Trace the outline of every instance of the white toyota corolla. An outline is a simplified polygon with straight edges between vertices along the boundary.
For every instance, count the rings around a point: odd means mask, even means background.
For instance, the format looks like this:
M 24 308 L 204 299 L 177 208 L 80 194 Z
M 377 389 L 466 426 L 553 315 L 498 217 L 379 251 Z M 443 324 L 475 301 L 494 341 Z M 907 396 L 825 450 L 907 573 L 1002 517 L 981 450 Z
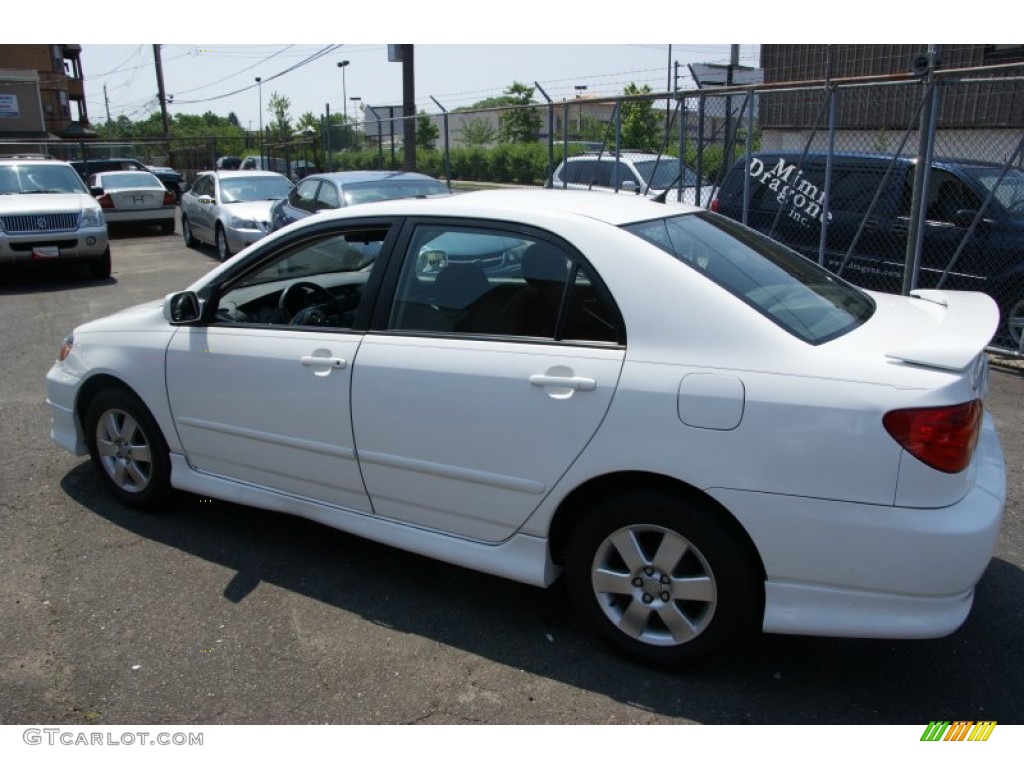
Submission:
M 585 620 L 610 644 L 650 662 L 693 663 L 719 654 L 753 631 L 859 637 L 922 638 L 946 635 L 962 624 L 996 544 L 1005 498 L 1005 465 L 999 441 L 983 406 L 988 370 L 984 351 L 999 321 L 996 305 L 985 294 L 927 290 L 905 297 L 862 291 L 761 235 L 717 214 L 626 196 L 536 190 L 382 202 L 311 217 L 256 243 L 182 292 L 75 328 L 46 379 L 55 442 L 77 455 L 89 455 L 115 498 L 136 508 L 173 505 L 172 488 L 305 517 L 374 540 L 529 584 L 548 586 L 564 571 L 568 590 Z

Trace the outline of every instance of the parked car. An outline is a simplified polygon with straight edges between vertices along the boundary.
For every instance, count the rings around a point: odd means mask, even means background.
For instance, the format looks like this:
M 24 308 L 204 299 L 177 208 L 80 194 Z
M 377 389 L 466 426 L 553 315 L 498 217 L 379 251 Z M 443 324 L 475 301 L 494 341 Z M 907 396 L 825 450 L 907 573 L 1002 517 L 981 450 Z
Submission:
M 423 174 L 411 172 L 377 171 L 347 171 L 341 172 L 311 175 L 300 181 L 287 197 L 277 202 L 272 209 L 272 229 L 275 230 L 318 212 L 369 202 L 391 199 L 414 197 L 425 197 L 451 194 L 447 186 L 433 177 Z
M 174 194 L 176 203 L 180 200 L 185 184 L 182 174 L 171 168 L 152 166 L 148 166 L 136 159 L 128 158 L 97 158 L 86 161 L 76 160 L 70 163 L 83 179 L 87 180 L 93 174 L 109 171 L 126 170 L 148 171 L 153 173 L 160 180 L 167 190 Z
M 556 169 L 549 186 L 555 189 L 592 190 L 638 194 L 654 197 L 664 194 L 666 200 L 692 204 L 696 202 L 698 176 L 694 170 L 673 157 L 641 152 L 622 151 L 617 159 L 614 153 L 591 152 L 570 157 L 562 162 Z M 710 202 L 712 189 L 711 183 L 701 180 L 700 205 Z M 679 188 L 680 176 L 682 180 L 682 190 L 680 195 Z
M 91 175 L 88 186 L 103 210 L 104 217 L 108 224 L 131 224 L 159 226 L 165 234 L 173 234 L 175 230 L 175 197 L 153 173 L 142 171 L 111 171 Z
M 111 265 L 107 226 L 100 205 L 91 195 L 85 184 L 69 164 L 54 160 L 21 158 L 17 159 L 0 159 L 0 263 L 60 260 L 76 260 L 87 263 L 91 276 L 98 278 L 110 277 Z
M 938 159 L 932 163 L 923 233 L 919 287 L 934 287 L 944 278 L 943 288 L 983 291 L 993 297 L 1001 309 L 1001 321 L 996 338 L 1021 349 L 1024 321 L 1024 171 L 1011 167 L 999 182 L 1002 166 L 971 160 Z M 916 160 L 909 158 L 893 159 L 890 155 L 841 153 L 833 156 L 824 265 L 860 286 L 900 293 L 905 265 Z M 744 188 L 748 189 L 746 223 L 812 259 L 818 259 L 824 210 L 826 155 L 811 154 L 801 160 L 801 153 L 765 153 L 737 162 L 726 175 L 711 209 L 742 222 L 744 214 Z M 995 191 L 988 205 L 981 211 L 991 189 Z M 953 259 L 965 238 L 966 242 L 954 264 Z M 851 244 L 856 245 L 847 259 Z
M 692 206 L 666 206 L 640 197 L 521 189 L 389 201 L 331 211 L 280 230 L 176 294 L 74 329 L 46 379 L 54 441 L 77 456 L 90 455 L 101 482 L 121 502 L 140 509 L 169 505 L 171 488 L 302 516 L 354 534 L 484 572 L 546 587 L 564 570 L 568 592 L 586 621 L 613 647 L 653 663 L 691 664 L 716 656 L 754 632 L 920 639 L 948 634 L 962 624 L 995 548 L 1006 496 L 1005 459 L 983 401 L 989 381 L 984 347 L 999 317 L 992 299 L 980 293 L 931 290 L 900 297 L 861 290 L 743 225 Z M 431 269 L 453 243 L 482 257 Z M 495 271 L 514 254 L 521 268 L 515 275 Z
M 242 158 L 235 156 L 222 156 L 216 159 L 216 170 L 238 170 L 240 167 L 242 162 Z
M 223 261 L 270 232 L 270 211 L 274 202 L 286 196 L 292 188 L 291 183 L 282 174 L 266 171 L 211 171 L 200 173 L 183 197 L 181 205 L 181 223 L 184 240 L 188 247 L 194 247 L 199 243 L 208 243 L 216 246 L 218 258 Z

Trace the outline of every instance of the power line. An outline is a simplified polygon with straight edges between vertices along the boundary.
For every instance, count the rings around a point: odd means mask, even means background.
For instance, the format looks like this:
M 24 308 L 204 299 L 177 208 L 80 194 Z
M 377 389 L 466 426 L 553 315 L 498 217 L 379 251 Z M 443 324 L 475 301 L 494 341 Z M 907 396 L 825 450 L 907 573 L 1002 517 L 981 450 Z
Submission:
M 266 83 L 279 78 L 313 62 L 314 61 L 341 47 L 341 45 L 331 45 L 325 47 L 303 60 L 283 70 L 268 77 L 262 79 L 262 83 Z M 195 104 L 213 101 L 225 98 L 249 91 L 257 87 L 256 85 L 248 85 L 244 87 L 227 93 L 201 99 L 181 100 L 175 99 L 174 103 L 176 106 L 184 104 Z

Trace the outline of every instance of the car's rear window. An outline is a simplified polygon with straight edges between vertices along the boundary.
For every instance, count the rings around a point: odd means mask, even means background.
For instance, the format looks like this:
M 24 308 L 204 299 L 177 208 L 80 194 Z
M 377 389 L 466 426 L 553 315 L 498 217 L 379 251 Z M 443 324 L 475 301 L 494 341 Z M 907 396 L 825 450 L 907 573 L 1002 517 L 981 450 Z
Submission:
M 119 173 L 109 172 L 96 178 L 105 189 L 117 189 L 149 187 L 163 189 L 163 185 L 156 177 L 149 173 L 128 171 Z
M 442 182 L 426 179 L 419 180 L 413 179 L 409 180 L 372 182 L 361 182 L 345 184 L 343 189 L 346 205 L 353 205 L 370 202 L 394 199 L 424 197 L 450 194 L 448 189 Z
M 811 344 L 820 344 L 845 334 L 867 321 L 874 312 L 875 304 L 867 294 L 788 248 L 730 219 L 707 212 L 669 217 L 627 225 L 624 229 L 659 247 L 719 285 L 795 336 Z

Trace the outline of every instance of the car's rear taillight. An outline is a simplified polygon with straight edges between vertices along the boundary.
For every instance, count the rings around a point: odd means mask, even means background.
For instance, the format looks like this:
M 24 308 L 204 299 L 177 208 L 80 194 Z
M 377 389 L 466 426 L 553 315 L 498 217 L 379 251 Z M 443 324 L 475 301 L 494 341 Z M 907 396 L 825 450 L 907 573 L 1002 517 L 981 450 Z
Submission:
M 163 197 L 163 205 L 167 206 L 170 205 L 175 205 L 176 199 L 174 193 L 169 190 L 165 190 Z
M 716 197 L 710 202 L 709 209 L 713 212 L 718 213 L 720 208 L 720 200 Z
M 97 200 L 101 208 L 108 209 L 114 208 L 114 204 L 112 199 L 109 194 L 103 194 L 98 197 Z
M 908 452 L 927 465 L 944 472 L 955 473 L 962 471 L 969 465 L 980 434 L 983 410 L 981 400 L 973 401 L 953 406 L 897 410 L 884 414 L 883 424 L 891 436 Z

